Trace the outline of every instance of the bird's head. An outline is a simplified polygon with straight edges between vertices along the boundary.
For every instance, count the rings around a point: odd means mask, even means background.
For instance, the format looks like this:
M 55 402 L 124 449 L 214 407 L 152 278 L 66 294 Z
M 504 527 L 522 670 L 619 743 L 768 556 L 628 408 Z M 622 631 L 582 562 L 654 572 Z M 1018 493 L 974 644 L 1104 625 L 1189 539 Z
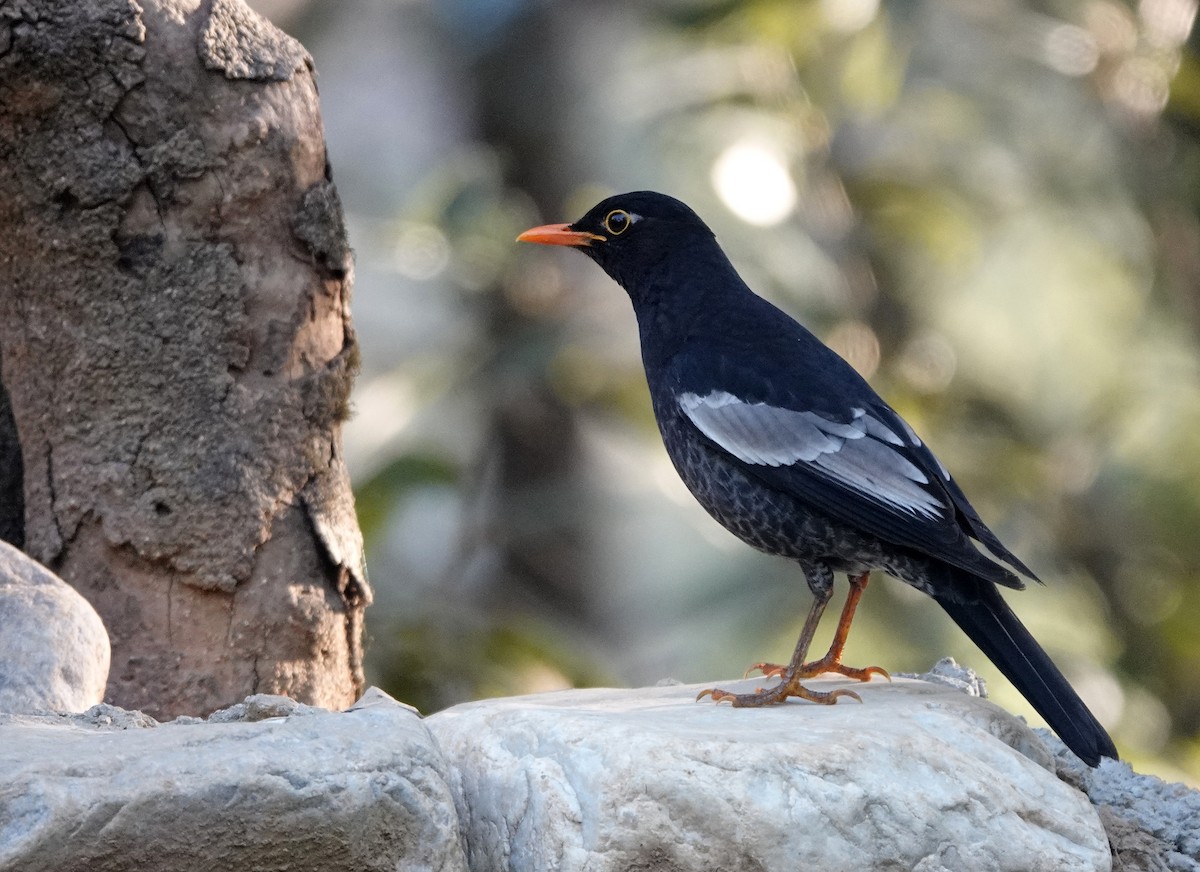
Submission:
M 656 192 L 642 191 L 612 196 L 600 202 L 574 223 L 546 225 L 529 229 L 517 237 L 518 241 L 574 247 L 590 257 L 633 296 L 657 269 L 660 263 L 671 255 L 694 249 L 697 245 L 715 248 L 715 239 L 712 232 L 692 209 L 677 199 Z

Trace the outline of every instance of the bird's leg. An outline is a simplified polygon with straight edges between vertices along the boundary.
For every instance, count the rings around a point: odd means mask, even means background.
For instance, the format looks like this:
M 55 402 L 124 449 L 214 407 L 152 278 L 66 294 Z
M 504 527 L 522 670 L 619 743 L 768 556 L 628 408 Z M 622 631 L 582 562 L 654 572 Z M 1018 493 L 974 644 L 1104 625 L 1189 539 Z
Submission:
M 826 673 L 834 673 L 860 681 L 868 681 L 875 674 L 891 679 L 888 673 L 880 667 L 855 668 L 843 666 L 840 661 L 855 611 L 869 580 L 869 573 L 864 573 L 849 577 L 850 591 L 828 652 L 817 661 L 804 662 L 819 620 L 832 594 L 832 586 L 825 586 L 814 591 L 816 598 L 808 616 L 790 662 L 786 667 L 765 663 L 756 664 L 750 670 L 761 669 L 765 676 L 781 678 L 780 684 L 765 690 L 759 689 L 755 693 L 739 695 L 717 689 L 704 690 L 698 698 L 709 695 L 716 701 L 730 701 L 735 707 L 758 706 L 781 702 L 792 696 L 826 704 L 834 703 L 841 696 L 848 696 L 861 702 L 861 698 L 853 691 L 842 689 L 826 692 L 811 691 L 800 684 L 800 680 Z
M 751 672 L 759 670 L 767 677 L 778 677 L 789 671 L 801 669 L 821 618 L 832 595 L 832 584 L 814 592 L 815 599 L 808 615 L 789 664 L 785 666 L 763 662 L 757 663 L 748 668 L 743 677 L 748 677 Z
M 846 696 L 862 701 L 858 694 L 846 689 L 838 689 L 828 692 L 812 691 L 798 683 L 801 677 L 810 677 L 813 673 L 807 672 L 804 660 L 826 606 L 832 595 L 832 585 L 824 585 L 814 590 L 815 598 L 788 666 L 780 671 L 781 683 L 773 687 L 746 694 L 736 694 L 716 688 L 705 689 L 697 696 L 697 700 L 709 695 L 716 702 L 728 701 L 735 707 L 752 707 L 780 703 L 793 696 L 824 704 L 834 704 L 840 696 Z
M 828 651 L 821 659 L 804 664 L 798 668 L 798 677 L 811 677 L 825 673 L 834 673 L 860 681 L 869 681 L 873 675 L 880 675 L 890 680 L 890 676 L 882 667 L 872 666 L 861 668 L 847 667 L 841 664 L 841 658 L 856 608 L 867 586 L 869 579 L 869 571 L 856 576 L 849 576 L 850 591 L 835 632 L 834 638 Z M 773 672 L 769 673 L 764 669 L 764 674 L 781 674 Z

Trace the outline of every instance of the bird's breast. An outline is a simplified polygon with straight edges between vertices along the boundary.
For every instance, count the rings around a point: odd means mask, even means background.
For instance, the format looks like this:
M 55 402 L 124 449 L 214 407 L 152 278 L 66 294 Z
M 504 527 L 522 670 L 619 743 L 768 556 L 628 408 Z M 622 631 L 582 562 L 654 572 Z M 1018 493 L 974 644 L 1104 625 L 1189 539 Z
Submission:
M 882 545 L 810 509 L 792 495 L 771 488 L 746 473 L 738 463 L 707 441 L 669 401 L 655 401 L 655 413 L 666 450 L 681 479 L 702 507 L 731 533 L 758 550 L 804 562 L 820 562 L 840 571 L 860 571 L 885 564 Z

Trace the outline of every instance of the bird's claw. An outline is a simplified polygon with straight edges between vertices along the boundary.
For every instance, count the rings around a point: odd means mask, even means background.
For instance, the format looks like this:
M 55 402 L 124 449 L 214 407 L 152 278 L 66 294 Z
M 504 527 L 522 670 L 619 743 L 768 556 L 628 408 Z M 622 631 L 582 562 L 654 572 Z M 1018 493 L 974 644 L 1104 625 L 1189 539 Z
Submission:
M 828 692 L 828 698 L 824 704 L 835 704 L 838 698 L 844 696 L 852 699 L 861 704 L 863 702 L 860 695 L 856 692 L 852 690 L 841 688 Z
M 865 682 L 870 681 L 873 676 L 879 675 L 891 682 L 891 676 L 883 667 L 871 666 L 859 668 L 844 667 L 839 664 L 834 668 L 827 668 L 822 671 L 837 674 L 855 680 Z
M 749 667 L 743 677 L 748 678 L 753 671 L 761 671 L 765 677 L 780 679 L 780 683 L 767 689 L 757 688 L 752 693 L 738 694 L 715 688 L 703 690 L 696 696 L 697 701 L 709 696 L 717 703 L 728 702 L 735 707 L 756 707 L 781 703 L 793 697 L 824 705 L 835 704 L 841 697 L 848 697 L 862 704 L 862 697 L 853 690 L 841 688 L 826 692 L 812 690 L 801 684 L 802 680 L 825 674 L 833 674 L 865 683 L 878 674 L 891 682 L 890 674 L 881 667 L 873 666 L 858 668 L 843 666 L 840 661 L 840 648 L 829 653 L 818 660 L 802 664 L 796 667 L 778 665 L 766 662 L 758 662 Z
M 835 674 L 858 681 L 867 681 L 877 675 L 891 681 L 890 675 L 883 667 L 871 666 L 860 668 L 847 667 L 838 662 L 824 659 L 803 664 L 795 670 L 794 678 L 810 678 L 825 674 Z M 765 662 L 751 664 L 742 677 L 747 679 L 754 671 L 761 671 L 764 677 L 773 678 L 783 678 L 789 667 Z
M 781 677 L 786 671 L 787 667 L 767 662 L 757 662 L 748 667 L 743 675 L 743 679 L 750 677 L 751 673 L 756 671 L 760 671 L 764 677 Z
M 798 673 L 787 677 L 783 682 L 768 689 L 756 688 L 753 693 L 739 694 L 717 688 L 709 688 L 701 691 L 696 698 L 696 702 L 708 696 L 716 703 L 728 702 L 734 707 L 758 707 L 781 703 L 792 697 L 807 700 L 816 704 L 829 705 L 835 704 L 841 697 L 849 697 L 862 704 L 861 696 L 853 690 L 840 688 L 825 692 L 812 690 L 800 684 Z

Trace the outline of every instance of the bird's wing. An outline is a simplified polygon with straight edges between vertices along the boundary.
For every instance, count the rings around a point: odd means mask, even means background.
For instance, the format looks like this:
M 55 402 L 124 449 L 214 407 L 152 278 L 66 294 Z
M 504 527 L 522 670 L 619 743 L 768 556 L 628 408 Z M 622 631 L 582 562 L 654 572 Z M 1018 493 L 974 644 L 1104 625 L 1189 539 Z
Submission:
M 760 481 L 788 493 L 841 522 L 884 541 L 914 549 L 1010 586 L 1022 586 L 1015 576 L 977 551 L 966 536 L 978 538 L 1021 571 L 1027 571 L 980 521 L 946 471 L 905 422 L 872 394 L 838 420 L 827 412 L 807 411 L 743 399 L 719 388 L 704 393 L 685 391 L 675 395 L 681 412 L 702 435 L 739 462 Z M 973 519 L 992 541 L 985 541 L 974 529 Z M 970 517 L 963 517 L 959 497 L 970 511 Z
M 896 449 L 904 448 L 904 439 L 863 408 L 854 408 L 849 423 L 840 423 L 813 412 L 782 408 L 763 403 L 749 403 L 725 391 L 714 391 L 703 396 L 683 392 L 677 400 L 684 414 L 704 435 L 744 463 L 770 467 L 792 467 L 801 464 L 857 493 L 858 497 L 909 515 L 929 519 L 949 516 L 951 509 L 941 489 L 930 487 L 930 477 Z
M 936 471 L 954 509 L 957 522 L 961 530 L 969 537 L 983 544 L 991 554 L 1027 577 L 1040 582 L 1036 574 L 1005 546 L 981 518 L 948 470 L 918 436 L 908 423 L 881 399 L 875 398 L 869 407 L 874 415 L 886 424 L 903 433 L 909 450 L 923 469 Z

